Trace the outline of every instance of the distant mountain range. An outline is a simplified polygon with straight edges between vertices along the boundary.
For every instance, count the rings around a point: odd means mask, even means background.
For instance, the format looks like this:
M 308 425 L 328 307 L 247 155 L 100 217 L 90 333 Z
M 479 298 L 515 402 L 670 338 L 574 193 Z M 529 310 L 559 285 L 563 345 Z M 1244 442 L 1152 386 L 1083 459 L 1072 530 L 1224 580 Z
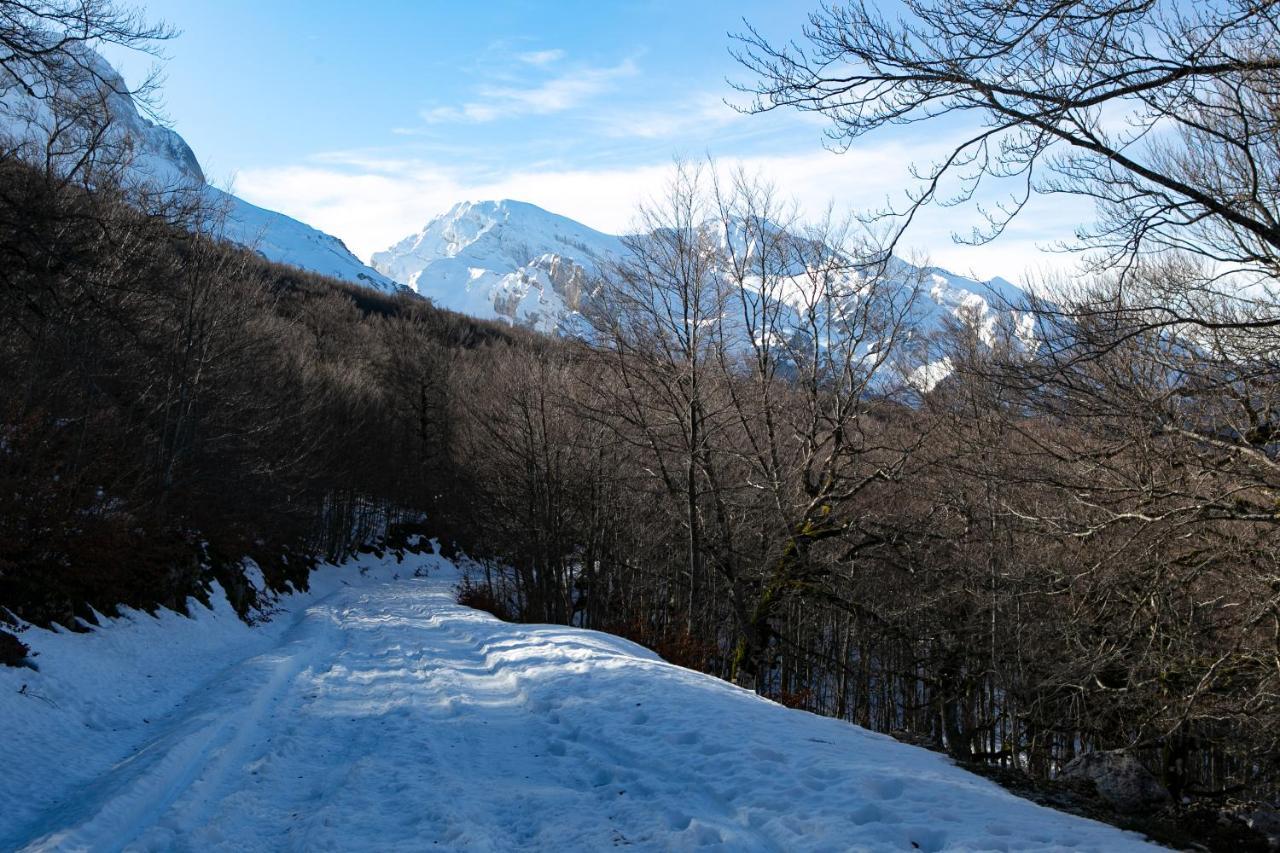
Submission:
M 591 298 L 591 278 L 608 260 L 622 258 L 628 252 L 626 241 L 525 202 L 504 200 L 459 203 L 428 222 L 424 228 L 371 257 L 374 268 L 445 308 L 555 334 L 577 335 L 582 329 L 580 312 Z M 971 324 L 988 342 L 1003 323 L 1025 339 L 1031 334 L 1030 319 L 1017 308 L 1027 299 L 1023 290 L 1003 279 L 980 281 L 933 267 L 920 267 L 894 257 L 883 272 L 895 286 L 916 288 L 917 296 L 910 318 L 910 337 L 921 342 L 953 321 Z M 930 387 L 949 372 L 949 364 L 921 353 L 916 362 L 916 384 Z M 803 305 L 790 305 L 792 329 L 799 329 Z M 742 235 L 715 234 L 721 245 Z M 852 295 L 862 290 L 854 284 L 847 288 Z
M 140 112 L 112 67 L 96 53 L 83 57 L 100 79 L 112 82 L 106 102 L 113 119 L 112 135 L 133 152 L 128 174 L 135 180 L 162 187 L 188 187 L 204 194 L 209 207 L 223 212 L 220 236 L 259 251 L 265 258 L 388 293 L 408 288 L 444 308 L 558 335 L 578 335 L 583 329 L 581 312 L 592 296 L 593 280 L 604 264 L 627 254 L 626 241 L 528 203 L 512 200 L 461 202 L 373 258 L 370 266 L 362 262 L 339 239 L 285 215 L 256 206 L 207 184 L 197 157 L 180 135 L 149 120 Z M 895 282 L 921 290 L 912 319 L 911 337 L 921 341 L 956 318 L 977 327 L 981 335 L 990 336 L 998 324 L 1012 322 L 1012 328 L 1029 332 L 1029 320 L 1015 309 L 1026 297 L 1019 288 L 1000 278 L 983 282 L 934 267 L 919 267 L 895 258 L 884 273 Z M 30 96 L 25 87 L 0 77 L 0 129 L 12 138 L 44 144 L 55 121 L 46 101 Z M 930 387 L 950 371 L 947 362 L 916 359 L 917 383 Z

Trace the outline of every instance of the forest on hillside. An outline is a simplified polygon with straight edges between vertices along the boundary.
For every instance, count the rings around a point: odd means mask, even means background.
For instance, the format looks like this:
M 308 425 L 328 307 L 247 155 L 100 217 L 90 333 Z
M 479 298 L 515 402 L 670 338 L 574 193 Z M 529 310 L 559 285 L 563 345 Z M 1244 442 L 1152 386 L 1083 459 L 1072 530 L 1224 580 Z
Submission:
M 669 658 L 791 705 L 933 744 L 959 759 L 1048 777 L 1081 752 L 1124 748 L 1139 756 L 1177 798 L 1274 800 L 1280 792 L 1280 325 L 1274 285 L 1280 273 L 1280 8 L 1246 0 L 1202 8 L 1168 3 L 920 2 L 902 24 L 855 3 L 814 13 L 801 46 L 775 47 L 750 31 L 737 42 L 759 110 L 803 108 L 830 118 L 833 138 L 849 143 L 890 126 L 959 114 L 977 123 L 897 218 L 800 223 L 767 179 L 681 163 L 620 259 L 594 281 L 588 340 L 553 339 L 448 313 L 411 294 L 383 295 L 280 266 L 218 239 L 218 214 L 197 195 L 131 184 L 92 97 L 59 107 L 74 118 L 41 151 L 21 139 L 0 145 L 0 601 L 11 625 L 69 623 L 121 605 L 182 608 L 216 579 L 248 610 L 240 559 L 252 556 L 277 588 L 305 584 L 310 565 L 421 531 L 464 551 L 477 562 L 464 597 L 512 619 L 573 624 L 629 636 Z M 992 181 L 1095 199 L 1099 220 L 1080 229 L 1081 271 L 1020 306 L 1030 325 L 985 329 L 960 321 L 931 340 L 912 333 L 913 310 L 926 284 L 883 274 L 914 209 Z M 158 37 L 110 3 L 92 3 L 98 26 L 51 48 L 48 33 L 67 23 L 0 0 L 7 77 L 88 73 L 70 58 L 83 41 Z M 1147 124 L 1121 132 L 1102 128 L 1099 111 L 1135 99 Z M 902 363 L 947 364 L 947 377 L 924 388 Z M 1016 198 L 985 220 L 992 240 L 1020 210 Z

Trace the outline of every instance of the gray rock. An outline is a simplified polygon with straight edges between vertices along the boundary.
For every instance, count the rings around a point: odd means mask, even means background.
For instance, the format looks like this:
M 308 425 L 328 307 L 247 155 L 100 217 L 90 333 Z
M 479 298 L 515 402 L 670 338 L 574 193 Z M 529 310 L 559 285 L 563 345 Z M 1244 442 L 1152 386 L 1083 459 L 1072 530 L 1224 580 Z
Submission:
M 1151 811 L 1167 804 L 1171 796 L 1158 779 L 1131 754 L 1123 750 L 1089 752 L 1077 757 L 1062 768 L 1059 777 L 1068 780 L 1083 780 L 1092 782 L 1100 797 L 1121 813 L 1138 813 Z

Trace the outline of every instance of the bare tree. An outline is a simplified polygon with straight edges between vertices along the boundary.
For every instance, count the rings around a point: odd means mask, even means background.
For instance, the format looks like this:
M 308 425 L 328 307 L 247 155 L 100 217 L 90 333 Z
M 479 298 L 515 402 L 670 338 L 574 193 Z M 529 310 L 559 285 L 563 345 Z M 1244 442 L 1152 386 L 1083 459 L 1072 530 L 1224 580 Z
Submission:
M 95 48 L 106 43 L 159 56 L 159 44 L 178 35 L 176 29 L 162 22 L 149 22 L 141 9 L 112 0 L 1 0 L 0 5 L 0 94 L 17 87 L 29 97 L 56 103 L 101 92 L 132 98 L 144 106 L 153 106 L 158 77 L 154 70 L 140 85 L 129 87 L 102 58 L 96 55 Z
M 703 574 L 704 538 L 699 471 L 707 466 L 707 443 L 721 413 L 712 398 L 710 385 L 717 323 L 724 313 L 724 295 L 719 286 L 717 249 L 705 227 L 711 214 L 705 194 L 705 177 L 700 166 L 680 163 L 662 199 L 641 211 L 636 236 L 627 239 L 625 257 L 608 268 L 589 318 L 613 357 L 609 410 L 622 416 L 620 435 L 639 443 L 650 453 L 668 493 L 682 500 L 686 536 L 685 584 L 691 598 Z
M 901 18 L 887 18 L 870 2 L 825 5 L 810 15 L 802 44 L 772 45 L 753 29 L 738 37 L 737 58 L 759 79 L 741 88 L 756 95 L 755 112 L 789 107 L 821 113 L 832 121 L 828 136 L 839 147 L 892 126 L 930 122 L 963 134 L 946 155 L 917 172 L 922 181 L 899 214 L 904 228 L 924 204 L 979 201 L 984 224 L 963 240 L 984 241 L 997 237 L 1036 192 L 1079 194 L 1097 200 L 1101 213 L 1096 227 L 1079 229 L 1077 246 L 1098 249 L 1103 266 L 1155 249 L 1182 247 L 1246 268 L 1279 269 L 1280 221 L 1276 206 L 1276 81 L 1280 66 L 1280 5 L 1270 0 L 1232 0 L 1207 5 L 1173 0 L 1015 0 L 906 1 Z
M 770 535 L 748 628 L 735 659 L 750 681 L 767 668 L 767 651 L 776 634 L 772 623 L 796 597 L 832 600 L 835 577 L 860 548 L 862 514 L 852 509 L 864 491 L 897 478 L 918 439 L 888 440 L 877 412 L 891 408 L 896 387 L 894 374 L 915 303 L 918 282 L 869 261 L 876 253 L 865 239 L 856 239 L 850 222 L 821 221 L 807 226 L 789 215 L 771 187 L 740 172 L 716 185 L 714 193 L 725 310 L 717 326 L 717 358 L 735 422 L 735 454 L 747 468 L 740 475 L 753 490 L 769 496 L 755 513 L 768 521 Z

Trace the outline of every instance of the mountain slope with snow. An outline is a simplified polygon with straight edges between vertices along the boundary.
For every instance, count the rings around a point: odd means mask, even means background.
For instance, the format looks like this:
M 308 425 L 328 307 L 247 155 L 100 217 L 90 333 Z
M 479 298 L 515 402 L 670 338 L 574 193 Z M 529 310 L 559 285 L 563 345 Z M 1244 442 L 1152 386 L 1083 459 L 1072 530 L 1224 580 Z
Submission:
M 375 268 L 441 306 L 486 319 L 500 320 L 552 333 L 573 334 L 580 330 L 578 314 L 590 296 L 590 279 L 604 261 L 623 257 L 627 251 L 625 239 L 600 232 L 528 203 L 504 200 L 460 203 L 422 228 L 371 259 Z M 899 288 L 920 290 L 911 319 L 913 337 L 923 339 L 955 320 L 974 324 L 984 339 L 990 339 L 1001 324 L 1024 328 L 1027 320 L 1015 308 L 1026 300 L 1023 291 L 1001 278 L 983 282 L 934 267 L 919 267 L 895 258 L 886 271 L 887 278 Z M 722 244 L 736 238 L 733 234 L 716 237 Z M 803 306 L 791 306 L 799 315 L 805 312 Z
M 106 143 L 128 154 L 125 180 L 151 188 L 197 192 L 212 215 L 211 229 L 222 237 L 255 250 L 269 260 L 387 292 L 399 290 L 395 282 L 361 262 L 340 239 L 283 214 L 259 207 L 208 184 L 195 153 L 178 133 L 153 122 L 140 112 L 117 73 L 101 56 L 86 52 L 81 61 L 93 72 L 86 85 L 101 86 L 101 99 L 112 120 Z M 50 107 L 56 99 L 35 97 L 0 71 L 0 133 L 43 152 L 56 127 L 66 124 L 65 111 Z M 67 101 L 66 93 L 49 93 Z
M 456 203 L 448 212 L 431 220 L 421 231 L 372 256 L 374 268 L 446 308 L 486 319 L 499 319 L 551 333 L 569 331 L 585 297 L 590 278 L 602 261 L 622 255 L 622 240 L 527 203 L 510 200 Z
M 1023 850 L 1132 851 L 1153 849 L 1134 834 L 1035 805 L 951 764 L 945 757 L 836 720 L 787 709 L 713 678 L 663 662 L 645 649 L 607 634 L 555 626 L 507 624 L 453 603 L 456 569 L 437 555 L 382 560 L 368 554 L 354 563 L 317 572 L 310 592 L 287 599 L 271 623 L 250 629 L 222 601 L 212 613 L 193 603 L 195 619 L 131 613 L 85 635 L 28 630 L 23 637 L 39 653 L 40 672 L 0 668 L 0 718 L 22 736 L 0 739 L 0 763 L 19 772 L 0 773 L 0 848 L 23 850 L 254 850 L 303 849 L 595 851 L 621 845 L 640 850 Z

